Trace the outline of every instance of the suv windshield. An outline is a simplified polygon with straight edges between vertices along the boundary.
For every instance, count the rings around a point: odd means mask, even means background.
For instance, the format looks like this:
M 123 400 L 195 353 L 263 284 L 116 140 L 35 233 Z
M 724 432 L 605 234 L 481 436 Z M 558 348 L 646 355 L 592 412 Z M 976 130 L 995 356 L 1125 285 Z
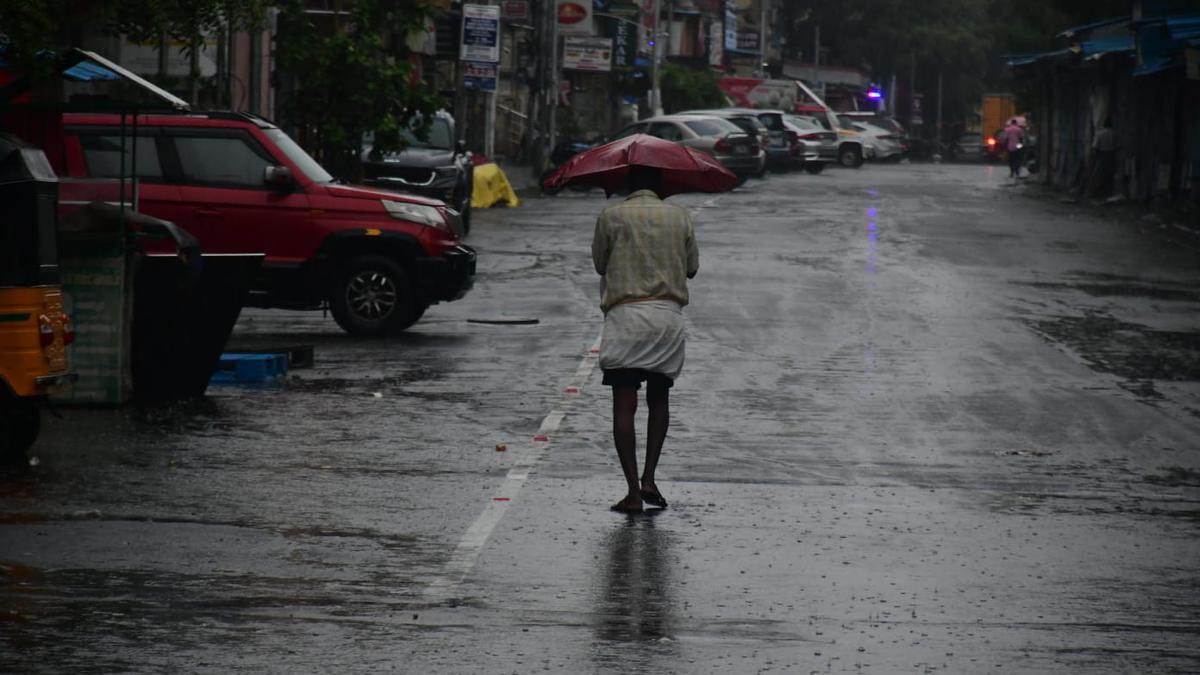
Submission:
M 287 157 L 291 161 L 298 167 L 303 174 L 311 180 L 318 183 L 326 183 L 333 182 L 333 177 L 325 170 L 283 131 L 277 128 L 270 128 L 262 130 Z
M 427 140 L 423 141 L 417 138 L 411 130 L 406 129 L 401 132 L 401 136 L 407 142 L 409 147 L 420 148 L 453 149 L 453 141 L 448 120 L 437 116 L 432 122 Z M 420 122 L 414 121 L 413 126 L 417 126 Z

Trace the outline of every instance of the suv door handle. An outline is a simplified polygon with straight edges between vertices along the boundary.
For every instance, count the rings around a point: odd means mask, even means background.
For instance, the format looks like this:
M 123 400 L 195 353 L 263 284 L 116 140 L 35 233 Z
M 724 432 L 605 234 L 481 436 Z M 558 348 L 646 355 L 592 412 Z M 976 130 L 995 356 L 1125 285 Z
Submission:
M 195 212 L 197 216 L 217 216 L 222 215 L 220 211 L 216 209 L 199 209 Z

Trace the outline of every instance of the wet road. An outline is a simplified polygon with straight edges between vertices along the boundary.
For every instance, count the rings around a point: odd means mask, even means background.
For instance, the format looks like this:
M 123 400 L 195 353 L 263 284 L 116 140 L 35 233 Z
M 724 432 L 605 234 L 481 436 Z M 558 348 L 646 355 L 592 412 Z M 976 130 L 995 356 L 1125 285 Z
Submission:
M 771 177 L 730 194 L 680 196 L 696 218 L 702 269 L 692 285 L 687 366 L 673 393 L 673 421 L 658 481 L 672 508 L 653 516 L 625 518 L 605 510 L 624 490 L 609 439 L 609 400 L 591 354 L 601 323 L 587 245 L 601 196 L 571 194 L 477 215 L 471 242 L 480 250 L 479 285 L 464 301 L 433 308 L 408 336 L 385 342 L 349 340 L 318 314 L 247 311 L 234 336 L 241 345 L 314 344 L 317 364 L 272 387 L 215 386 L 202 402 L 150 410 L 66 411 L 35 450 L 38 466 L 0 476 L 0 669 L 7 672 L 815 673 L 1186 673 L 1200 666 L 1200 254 L 1170 228 L 1081 213 L 983 166 L 869 166 L 861 170 Z M 537 318 L 533 325 L 474 322 Z

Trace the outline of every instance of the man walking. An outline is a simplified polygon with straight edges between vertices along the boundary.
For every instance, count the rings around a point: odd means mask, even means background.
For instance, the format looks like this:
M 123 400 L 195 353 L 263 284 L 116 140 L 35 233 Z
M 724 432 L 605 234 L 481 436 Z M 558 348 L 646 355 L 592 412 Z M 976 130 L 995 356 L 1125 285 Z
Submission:
M 1095 155 L 1093 175 L 1099 175 L 1099 197 L 1103 199 L 1111 196 L 1116 169 L 1117 137 L 1112 127 L 1112 119 L 1106 116 L 1101 127 L 1097 129 L 1093 139 L 1092 146 Z M 1089 179 L 1089 186 L 1094 185 L 1095 179 Z
M 1024 129 L 1020 126 L 1016 117 L 1009 120 L 1005 130 L 1006 147 L 1010 169 L 1010 177 L 1015 178 L 1019 177 L 1025 137 Z
M 601 308 L 605 315 L 600 356 L 604 384 L 613 387 L 613 438 L 628 490 L 626 496 L 610 508 L 630 514 L 642 511 L 644 503 L 664 508 L 668 505 L 655 483 L 655 472 L 669 424 L 669 392 L 684 363 L 684 325 L 682 309 L 688 302 L 687 279 L 694 277 L 698 269 L 698 251 L 692 222 L 686 210 L 660 200 L 661 176 L 656 168 L 632 165 L 627 182 L 631 194 L 621 203 L 604 210 L 597 220 L 592 249 L 594 267 L 602 277 Z M 641 382 L 647 383 L 648 421 L 645 464 L 639 482 L 634 421 Z

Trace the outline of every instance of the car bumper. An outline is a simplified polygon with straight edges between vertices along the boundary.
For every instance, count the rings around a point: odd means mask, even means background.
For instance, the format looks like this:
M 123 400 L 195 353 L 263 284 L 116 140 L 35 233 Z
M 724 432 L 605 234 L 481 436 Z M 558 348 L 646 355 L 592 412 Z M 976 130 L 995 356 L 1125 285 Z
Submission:
M 467 245 L 457 244 L 438 257 L 421 258 L 416 261 L 418 281 L 429 304 L 452 301 L 462 298 L 473 287 L 476 271 L 476 251 Z

